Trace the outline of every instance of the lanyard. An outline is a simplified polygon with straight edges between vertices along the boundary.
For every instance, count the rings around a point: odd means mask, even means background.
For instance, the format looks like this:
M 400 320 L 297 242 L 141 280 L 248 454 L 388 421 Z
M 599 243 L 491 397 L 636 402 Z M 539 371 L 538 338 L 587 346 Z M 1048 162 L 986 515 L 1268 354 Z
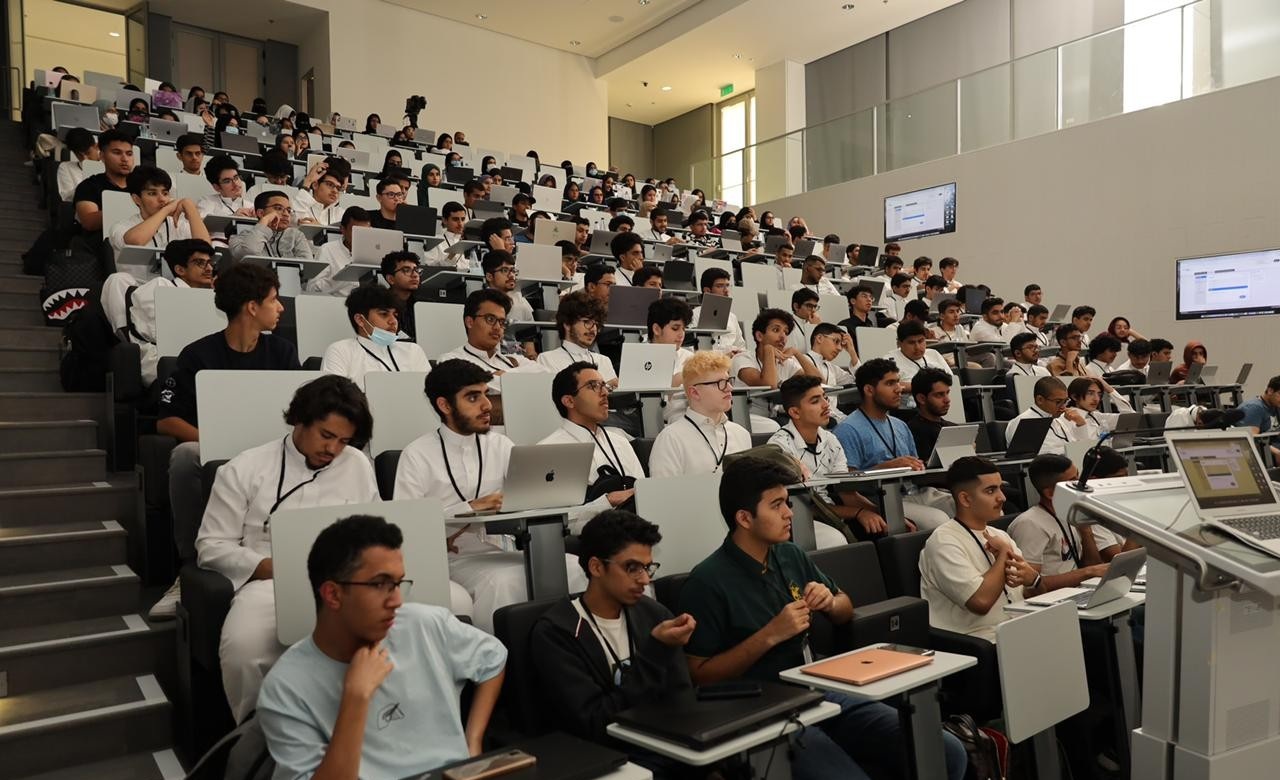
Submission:
M 801 462 L 805 452 L 812 455 L 814 463 L 814 476 L 817 477 L 820 468 L 819 459 L 819 447 L 821 443 L 821 435 L 820 432 L 817 439 L 810 450 L 810 445 L 795 433 L 788 428 L 783 428 L 792 439 L 800 444 Z
M 437 435 L 440 441 L 443 459 L 445 464 L 447 475 L 455 493 L 462 502 L 468 502 L 459 487 L 452 472 L 451 466 L 444 441 L 438 428 Z M 479 434 L 475 434 L 478 464 L 478 473 L 474 499 L 479 499 L 483 478 L 483 453 L 482 444 L 479 438 Z
M 973 530 L 965 526 L 957 517 L 956 522 L 962 526 L 974 541 L 979 548 L 988 564 L 993 566 L 996 561 L 992 560 L 985 546 Z M 1012 600 L 1006 587 L 1002 584 L 1002 590 L 1007 602 L 1011 603 Z
M 589 362 L 594 367 L 599 367 L 592 355 L 588 352 L 584 357 L 576 357 L 562 344 L 561 349 L 565 354 L 569 356 L 572 362 Z
M 228 211 L 229 215 L 234 216 L 236 210 L 235 201 L 228 202 L 225 198 L 219 195 L 219 199 Z M 240 198 L 241 207 L 243 207 L 243 198 Z
M 283 492 L 286 462 L 286 444 L 288 435 L 282 440 L 280 472 L 276 492 L 276 499 L 268 512 L 268 518 L 264 525 L 269 526 L 270 518 L 282 503 L 304 486 L 315 481 L 324 469 L 315 470 L 310 478 L 299 483 L 286 492 Z
M 635 654 L 634 640 L 631 631 L 630 622 L 626 617 L 625 608 L 621 612 L 621 617 L 624 629 L 627 635 L 629 656 L 625 661 L 620 659 L 607 635 L 601 629 L 595 617 L 586 604 L 584 594 L 578 598 L 583 611 L 592 625 L 612 662 L 613 682 L 616 687 L 621 684 L 623 671 L 630 667 L 631 659 Z
M 163 246 L 157 240 L 159 231 L 158 228 L 151 241 L 152 245 L 158 248 L 162 248 L 168 245 L 171 234 L 170 221 L 167 216 L 163 221 L 165 238 Z
M 609 450 L 612 451 L 612 458 L 610 452 L 605 450 L 596 434 L 584 426 L 578 425 L 591 436 L 596 446 L 611 466 L 622 476 L 627 476 L 621 459 L 612 441 L 608 435 L 607 431 L 603 432 L 605 441 L 609 446 Z
M 388 358 L 392 361 L 390 366 L 362 343 L 358 342 L 361 347 L 368 355 L 381 364 L 386 371 L 400 372 L 397 361 L 396 361 L 391 347 L 387 346 Z
M 861 409 L 857 411 L 862 414 L 867 421 L 873 431 L 889 451 L 890 459 L 897 457 L 896 444 L 896 434 L 890 418 L 885 419 L 889 426 L 889 430 L 892 442 L 884 437 L 872 419 Z
M 487 357 L 471 351 L 468 346 L 463 345 L 463 351 L 484 363 L 485 366 L 491 369 L 499 371 L 505 371 L 516 367 L 514 362 L 509 362 L 507 366 L 496 367 L 491 363 Z M 504 355 L 497 356 L 505 362 L 509 360 Z
M 1024 367 L 1024 364 L 1016 362 L 1012 365 L 1019 370 L 1019 372 L 1025 375 L 1034 375 L 1034 366 L 1028 366 Z
M 694 428 L 703 439 L 711 453 L 713 457 L 715 465 L 713 472 L 720 467 L 727 452 L 728 436 L 727 427 L 725 430 L 725 441 L 723 446 L 719 455 L 717 456 L 713 445 L 709 437 L 703 432 L 695 421 L 686 414 L 684 417 Z
M 1045 506 L 1042 500 L 1040 504 L 1042 509 L 1053 517 L 1067 544 L 1069 553 L 1077 568 L 1081 568 L 1081 561 L 1079 553 L 1075 544 L 1074 537 L 1050 509 L 1051 508 Z

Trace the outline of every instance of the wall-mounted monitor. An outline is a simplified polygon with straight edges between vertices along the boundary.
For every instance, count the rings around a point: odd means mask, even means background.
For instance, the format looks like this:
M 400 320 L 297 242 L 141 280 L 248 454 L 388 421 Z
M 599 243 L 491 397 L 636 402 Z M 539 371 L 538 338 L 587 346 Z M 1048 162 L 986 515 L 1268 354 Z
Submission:
M 885 197 L 885 242 L 890 242 L 954 232 L 956 216 L 956 183 L 951 183 L 892 196 Z
M 1263 315 L 1280 313 L 1280 249 L 1267 250 L 1184 258 L 1176 260 L 1176 318 L 1180 320 Z

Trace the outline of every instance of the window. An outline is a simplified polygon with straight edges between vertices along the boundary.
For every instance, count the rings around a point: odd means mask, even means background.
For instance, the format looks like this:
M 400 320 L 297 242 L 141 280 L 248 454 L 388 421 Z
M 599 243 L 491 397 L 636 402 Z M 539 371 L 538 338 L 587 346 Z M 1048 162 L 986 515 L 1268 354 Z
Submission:
M 754 202 L 755 136 L 755 119 L 756 105 L 753 91 L 719 104 L 718 117 L 719 197 L 732 204 L 741 205 Z

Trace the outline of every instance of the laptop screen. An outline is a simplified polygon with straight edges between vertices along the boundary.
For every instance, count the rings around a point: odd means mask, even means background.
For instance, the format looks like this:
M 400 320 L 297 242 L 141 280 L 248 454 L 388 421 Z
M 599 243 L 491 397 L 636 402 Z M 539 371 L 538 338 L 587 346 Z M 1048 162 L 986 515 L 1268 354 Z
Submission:
M 1274 500 L 1266 475 L 1247 435 L 1206 438 L 1178 438 L 1171 441 L 1172 447 L 1200 510 L 1208 510 L 1272 504 Z

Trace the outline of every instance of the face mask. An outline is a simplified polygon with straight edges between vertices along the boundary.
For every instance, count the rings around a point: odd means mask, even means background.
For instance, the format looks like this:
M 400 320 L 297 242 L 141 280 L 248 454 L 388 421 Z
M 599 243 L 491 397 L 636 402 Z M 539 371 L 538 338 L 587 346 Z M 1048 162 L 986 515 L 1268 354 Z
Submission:
M 398 334 L 379 327 L 373 326 L 369 323 L 371 331 L 368 337 L 373 343 L 379 346 L 389 347 L 398 341 Z
M 118 114 L 110 112 L 103 115 L 103 122 L 109 127 L 116 127 L 118 120 Z
M 240 134 L 240 129 L 234 126 L 228 125 L 223 131 L 231 134 L 236 135 Z

